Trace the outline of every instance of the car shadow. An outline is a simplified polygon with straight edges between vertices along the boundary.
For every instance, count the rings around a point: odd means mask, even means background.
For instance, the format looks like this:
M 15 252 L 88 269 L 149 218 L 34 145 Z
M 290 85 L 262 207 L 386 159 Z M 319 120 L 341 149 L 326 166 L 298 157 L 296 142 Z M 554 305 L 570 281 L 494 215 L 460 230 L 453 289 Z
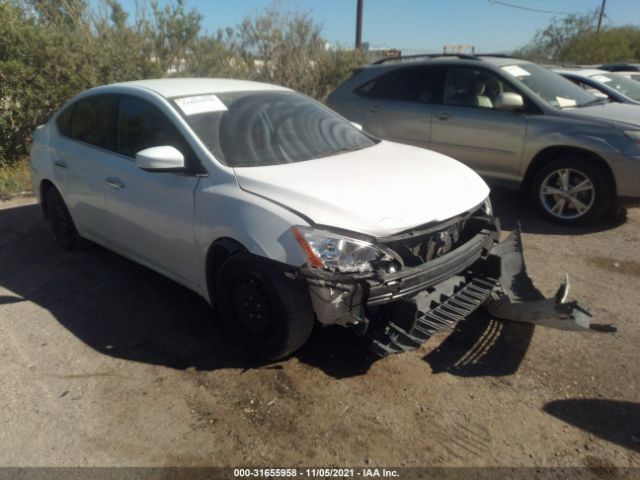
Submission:
M 545 412 L 567 423 L 592 434 L 600 438 L 619 445 L 635 452 L 640 452 L 640 403 L 602 399 L 581 399 L 570 399 L 558 400 L 547 403 L 543 408 Z
M 29 301 L 48 311 L 63 326 L 91 348 L 103 354 L 118 358 L 179 369 L 193 368 L 204 372 L 224 368 L 252 369 L 268 365 L 254 359 L 242 348 L 231 342 L 224 327 L 206 301 L 197 294 L 158 274 L 97 245 L 76 253 L 64 251 L 57 245 L 36 204 L 0 210 L 0 286 L 8 290 L 0 296 L 0 308 L 11 308 L 19 302 Z M 506 375 L 516 370 L 525 353 L 533 326 L 498 323 L 481 310 L 457 326 L 437 350 L 425 358 L 435 371 L 449 371 L 458 375 Z M 317 327 L 307 344 L 292 356 L 336 379 L 364 375 L 379 358 L 370 351 L 367 340 L 356 336 L 349 330 L 337 326 Z M 457 361 L 470 349 L 466 363 Z M 479 341 L 484 341 L 482 355 L 477 350 Z M 488 331 L 497 338 L 486 341 Z
M 490 196 L 495 215 L 499 218 L 503 229 L 509 231 L 513 230 L 519 222 L 523 232 L 535 234 L 573 235 L 584 235 L 616 228 L 626 222 L 626 210 L 621 209 L 604 217 L 593 225 L 569 227 L 555 224 L 548 221 L 538 212 L 525 195 L 520 192 L 509 190 L 503 187 L 493 185 Z
M 178 369 L 212 370 L 222 368 L 250 368 L 260 365 L 242 349 L 227 341 L 223 327 L 217 320 L 213 309 L 197 294 L 150 270 L 96 245 L 79 252 L 71 253 L 61 249 L 54 240 L 48 225 L 42 218 L 37 204 L 0 210 L 0 286 L 9 290 L 6 301 L 15 302 L 24 299 L 48 311 L 60 324 L 93 349 L 109 356 Z
M 439 346 L 424 357 L 424 361 L 428 363 L 435 374 L 444 372 L 460 377 L 505 376 L 512 375 L 517 371 L 525 356 L 531 341 L 535 326 L 531 324 L 503 321 L 495 319 L 483 309 L 478 309 L 466 319 L 458 323 L 455 329 Z

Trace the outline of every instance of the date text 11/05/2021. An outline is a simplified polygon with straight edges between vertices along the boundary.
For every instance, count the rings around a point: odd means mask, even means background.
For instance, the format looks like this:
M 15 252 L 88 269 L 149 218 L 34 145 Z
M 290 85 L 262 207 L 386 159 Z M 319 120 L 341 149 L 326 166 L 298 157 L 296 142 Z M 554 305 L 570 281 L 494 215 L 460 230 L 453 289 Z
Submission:
M 290 468 L 236 468 L 233 472 L 234 478 L 262 478 L 285 477 L 329 478 L 347 478 L 351 477 L 374 478 L 399 478 L 400 474 L 396 469 L 368 467 L 366 468 L 306 468 L 302 469 Z

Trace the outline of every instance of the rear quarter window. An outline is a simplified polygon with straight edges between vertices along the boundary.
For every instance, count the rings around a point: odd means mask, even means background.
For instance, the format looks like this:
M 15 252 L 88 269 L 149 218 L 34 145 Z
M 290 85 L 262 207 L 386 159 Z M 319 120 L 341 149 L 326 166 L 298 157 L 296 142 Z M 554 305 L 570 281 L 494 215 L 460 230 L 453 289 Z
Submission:
M 398 68 L 385 73 L 363 84 L 355 89 L 355 93 L 363 97 L 373 99 L 427 103 L 432 103 L 436 100 L 439 82 L 440 71 L 437 67 L 425 66 L 411 66 Z
M 70 105 L 62 111 L 62 113 L 57 117 L 56 121 L 56 125 L 61 135 L 69 137 L 70 133 L 70 122 L 73 110 L 75 105 Z

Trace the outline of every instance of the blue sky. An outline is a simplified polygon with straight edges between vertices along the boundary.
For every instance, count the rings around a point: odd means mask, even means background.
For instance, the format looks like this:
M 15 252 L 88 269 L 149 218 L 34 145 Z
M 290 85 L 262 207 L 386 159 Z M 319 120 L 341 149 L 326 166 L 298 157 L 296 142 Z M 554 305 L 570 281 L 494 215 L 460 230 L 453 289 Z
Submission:
M 400 48 L 405 54 L 417 51 L 440 52 L 444 44 L 475 45 L 478 52 L 507 51 L 523 45 L 533 36 L 537 29 L 545 27 L 554 14 L 522 10 L 498 4 L 496 0 L 364 0 L 363 41 L 367 41 L 375 48 L 391 47 Z M 323 26 L 323 36 L 333 44 L 354 45 L 356 0 L 277 0 L 284 9 L 297 10 L 311 13 L 315 21 Z M 214 33 L 218 28 L 237 25 L 244 16 L 271 5 L 273 0 L 186 0 L 187 7 L 195 9 L 204 15 L 203 28 Z M 529 8 L 559 12 L 582 13 L 591 12 L 600 6 L 602 0 L 504 0 L 504 2 Z M 640 24 L 640 0 L 607 0 L 604 25 L 617 26 L 631 23 Z M 136 0 L 120 0 L 124 7 L 131 12 L 135 11 Z M 160 0 L 161 5 L 171 0 Z M 139 5 L 146 0 L 137 0 Z

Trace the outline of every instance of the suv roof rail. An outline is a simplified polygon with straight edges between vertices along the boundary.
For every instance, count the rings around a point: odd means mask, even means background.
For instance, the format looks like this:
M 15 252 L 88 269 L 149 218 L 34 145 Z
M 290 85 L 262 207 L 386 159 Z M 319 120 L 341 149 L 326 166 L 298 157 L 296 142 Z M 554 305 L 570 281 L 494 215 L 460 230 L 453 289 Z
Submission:
M 517 59 L 518 57 L 505 53 L 480 53 L 478 54 L 474 54 L 478 57 L 489 57 L 508 58 L 512 58 Z
M 446 57 L 457 57 L 462 59 L 471 60 L 477 60 L 479 56 L 468 54 L 458 54 L 454 53 L 450 54 L 421 54 L 402 56 L 382 58 L 370 64 L 373 65 L 378 65 L 394 61 L 399 61 L 415 59 L 423 58 L 427 59 L 431 58 Z

